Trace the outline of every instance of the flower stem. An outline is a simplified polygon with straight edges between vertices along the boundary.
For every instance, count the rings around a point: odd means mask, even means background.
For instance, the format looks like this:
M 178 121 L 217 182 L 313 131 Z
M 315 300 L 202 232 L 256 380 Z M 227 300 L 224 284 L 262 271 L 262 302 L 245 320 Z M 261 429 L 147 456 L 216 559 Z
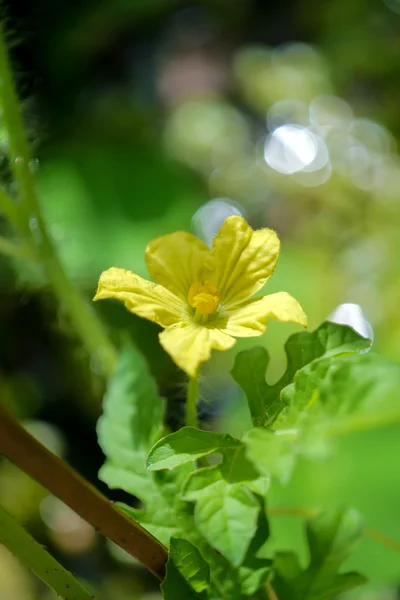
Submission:
M 187 392 L 186 405 L 186 413 L 185 422 L 187 426 L 198 427 L 197 408 L 197 403 L 199 386 L 198 377 L 191 377 L 189 381 Z
M 0 195 L 0 206 L 30 247 L 34 248 L 55 296 L 62 307 L 66 310 L 75 333 L 79 337 L 89 353 L 96 361 L 105 376 L 112 374 L 115 361 L 115 349 L 103 330 L 102 324 L 79 290 L 71 283 L 58 257 L 52 240 L 41 213 L 34 177 L 31 166 L 31 155 L 7 53 L 3 28 L 0 23 L 0 101 L 2 116 L 8 136 L 8 150 L 11 169 L 17 186 L 18 202 L 13 202 L 1 188 Z

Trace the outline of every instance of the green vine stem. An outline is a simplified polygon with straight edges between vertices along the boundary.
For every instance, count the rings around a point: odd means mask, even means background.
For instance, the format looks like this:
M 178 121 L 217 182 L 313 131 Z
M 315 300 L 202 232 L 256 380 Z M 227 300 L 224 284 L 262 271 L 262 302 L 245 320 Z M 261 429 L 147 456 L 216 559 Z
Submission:
M 24 228 L 21 222 L 18 206 L 6 192 L 1 185 L 0 187 L 0 207 L 1 211 L 5 214 L 10 222 L 13 226 L 16 231 L 23 234 L 24 232 Z
M 9 155 L 11 167 L 18 191 L 19 201 L 14 203 L 0 188 L 0 207 L 29 245 L 34 247 L 48 280 L 59 303 L 67 312 L 74 330 L 91 356 L 95 357 L 105 376 L 109 376 L 113 370 L 115 362 L 115 349 L 107 337 L 98 318 L 81 293 L 70 282 L 58 257 L 42 216 L 31 166 L 32 159 L 10 67 L 4 36 L 3 26 L 0 25 L 0 100 L 2 115 L 8 138 Z
M 187 426 L 198 428 L 197 407 L 197 403 L 199 387 L 198 377 L 193 377 L 189 379 L 187 392 L 186 403 L 186 411 L 185 422 Z
M 162 544 L 136 522 L 130 519 L 117 508 L 62 460 L 49 451 L 31 435 L 0 405 L 0 452 L 25 472 L 45 487 L 84 519 L 103 535 L 115 543 L 139 561 L 160 580 L 164 579 L 167 557 L 167 550 Z
M 91 600 L 96 598 L 88 591 L 74 578 L 72 574 L 68 571 L 59 563 L 14 519 L 5 511 L 0 506 L 0 542 L 18 559 L 45 583 L 49 587 L 55 591 L 58 596 L 70 600 Z

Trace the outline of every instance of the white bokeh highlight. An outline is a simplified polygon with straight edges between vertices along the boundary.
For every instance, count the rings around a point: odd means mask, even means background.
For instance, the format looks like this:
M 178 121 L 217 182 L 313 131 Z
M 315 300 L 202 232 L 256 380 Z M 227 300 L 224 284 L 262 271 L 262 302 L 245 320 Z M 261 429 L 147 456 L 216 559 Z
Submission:
M 374 337 L 373 329 L 371 325 L 364 315 L 363 311 L 359 305 L 354 303 L 343 303 L 338 306 L 327 318 L 328 321 L 339 324 L 350 326 L 360 335 L 365 338 L 373 341 Z
M 227 198 L 216 198 L 204 204 L 204 205 L 197 210 L 192 219 L 192 227 L 194 234 L 211 247 L 213 239 L 218 232 L 227 217 L 233 215 L 240 215 L 245 216 L 242 208 L 237 204 Z
M 268 165 L 275 170 L 283 174 L 292 174 L 299 171 L 312 164 L 317 155 L 318 147 L 315 137 L 309 129 L 296 125 L 283 125 L 275 130 L 266 140 L 264 153 L 265 159 Z

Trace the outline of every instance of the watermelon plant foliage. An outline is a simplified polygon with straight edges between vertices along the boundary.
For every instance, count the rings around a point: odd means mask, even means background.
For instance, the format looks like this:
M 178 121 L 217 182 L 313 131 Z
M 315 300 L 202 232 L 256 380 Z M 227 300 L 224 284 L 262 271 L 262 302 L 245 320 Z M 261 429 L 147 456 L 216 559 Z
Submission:
M 132 504 L 122 508 L 169 547 L 169 559 L 162 591 L 165 598 L 244 600 L 249 598 L 289 600 L 322 600 L 366 583 L 368 573 L 347 570 L 345 563 L 365 534 L 364 518 L 349 496 L 347 504 L 308 507 L 303 520 L 303 549 L 295 547 L 282 548 L 270 527 L 271 517 L 277 508 L 269 503 L 276 486 L 290 485 L 300 461 L 321 462 L 332 456 L 343 439 L 400 423 L 400 366 L 370 351 L 371 341 L 360 336 L 347 326 L 324 322 L 316 331 L 291 335 L 286 344 L 287 368 L 280 380 L 271 386 L 265 379 L 269 356 L 265 349 L 257 347 L 238 353 L 232 371 L 233 378 L 243 390 L 254 425 L 239 440 L 226 432 L 214 432 L 186 426 L 174 432 L 166 432 L 164 424 L 165 401 L 160 397 L 143 358 L 135 348 L 125 347 L 105 395 L 103 413 L 98 424 L 99 442 L 107 458 L 99 476 L 109 487 L 122 489 L 132 494 Z

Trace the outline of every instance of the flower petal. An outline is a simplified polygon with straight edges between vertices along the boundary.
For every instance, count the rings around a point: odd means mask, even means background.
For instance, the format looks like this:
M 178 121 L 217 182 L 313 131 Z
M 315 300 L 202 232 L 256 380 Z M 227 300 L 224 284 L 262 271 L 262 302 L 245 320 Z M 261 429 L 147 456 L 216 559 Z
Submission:
M 174 324 L 185 318 L 184 307 L 181 302 L 173 293 L 159 285 L 146 280 L 128 270 L 113 267 L 102 273 L 100 277 L 97 291 L 94 300 L 113 298 L 122 301 L 127 309 L 140 317 L 145 318 L 158 324 L 163 327 L 166 327 Z
M 242 216 L 234 215 L 227 218 L 214 239 L 212 248 L 207 259 L 204 278 L 209 280 L 219 289 L 221 296 L 221 303 L 227 306 L 233 306 L 246 300 L 260 289 L 272 274 L 278 258 L 280 245 L 279 240 L 275 232 L 266 228 L 254 231 Z
M 197 281 L 201 282 L 204 260 L 209 251 L 208 247 L 204 243 L 194 236 L 186 232 L 180 231 L 174 233 L 159 237 L 151 241 L 148 245 L 146 249 L 145 259 L 148 270 L 152 278 L 182 299 L 187 301 L 187 297 L 190 286 Z
M 179 323 L 166 329 L 160 333 L 159 338 L 160 342 L 163 347 L 170 355 L 176 364 L 190 376 L 192 377 L 196 376 L 200 364 L 207 361 L 210 357 L 212 348 L 219 350 L 227 350 L 235 344 L 236 340 L 223 332 L 194 323 Z
M 249 337 L 262 335 L 266 328 L 269 317 L 284 322 L 293 322 L 301 325 L 307 327 L 307 318 L 299 303 L 291 296 L 285 292 L 279 292 L 272 294 L 243 303 L 243 305 L 232 310 L 227 310 L 214 324 L 219 327 L 221 331 L 231 336 L 240 337 Z

